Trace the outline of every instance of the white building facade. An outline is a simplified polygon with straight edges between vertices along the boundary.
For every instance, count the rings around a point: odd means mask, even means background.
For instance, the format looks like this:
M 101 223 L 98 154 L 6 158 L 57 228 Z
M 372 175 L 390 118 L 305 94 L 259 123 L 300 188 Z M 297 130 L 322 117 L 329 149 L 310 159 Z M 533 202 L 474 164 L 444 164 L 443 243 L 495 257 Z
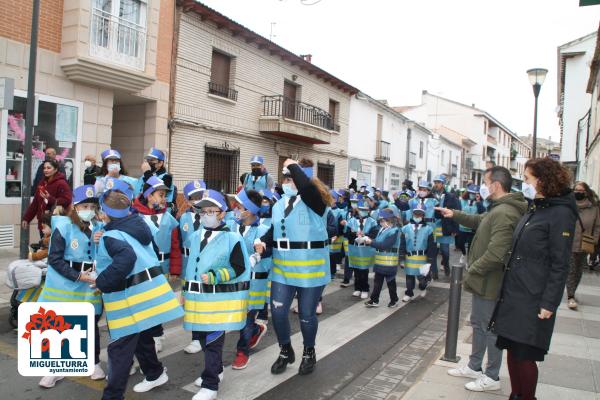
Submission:
M 580 164 L 585 158 L 586 140 L 584 132 L 589 115 L 591 96 L 586 90 L 589 76 L 590 64 L 594 55 L 597 33 L 595 32 L 558 47 L 558 81 L 557 90 L 558 114 L 561 136 L 561 152 L 560 157 L 561 161 L 570 167 L 577 180 L 581 174 Z
M 349 177 L 356 179 L 359 185 L 373 186 L 385 190 L 399 190 L 402 182 L 406 178 L 407 156 L 407 133 L 409 122 L 407 118 L 379 101 L 373 99 L 361 92 L 351 97 L 350 104 L 348 135 L 348 165 Z

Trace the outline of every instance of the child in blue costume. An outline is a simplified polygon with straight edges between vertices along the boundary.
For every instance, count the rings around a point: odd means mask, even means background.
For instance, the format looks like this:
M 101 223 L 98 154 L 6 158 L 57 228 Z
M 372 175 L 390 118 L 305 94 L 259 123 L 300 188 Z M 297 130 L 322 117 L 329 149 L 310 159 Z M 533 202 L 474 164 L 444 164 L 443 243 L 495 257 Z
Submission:
M 413 208 L 410 222 L 401 228 L 400 255 L 401 265 L 404 269 L 406 276 L 406 288 L 405 295 L 402 300 L 404 303 L 409 301 L 414 297 L 415 279 L 419 280 L 419 289 L 423 298 L 426 294 L 427 285 L 430 275 L 430 271 L 423 271 L 428 269 L 427 264 L 431 265 L 436 254 L 435 244 L 432 225 L 425 221 L 426 209 L 424 205 L 418 204 Z
M 179 238 L 178 223 L 171 213 L 167 211 L 167 193 L 168 189 L 162 180 L 154 176 L 150 176 L 143 185 L 143 192 L 134 200 L 133 207 L 138 213 L 142 215 L 144 220 L 152 232 L 154 242 L 158 248 L 158 256 L 163 274 L 173 282 L 181 275 L 182 267 L 182 263 L 181 248 Z M 156 326 L 154 334 L 157 352 L 162 351 L 164 338 L 165 340 L 163 326 Z
M 200 332 L 200 340 L 204 355 L 204 370 L 201 375 L 194 383 L 201 388 L 192 400 L 216 400 L 219 385 L 223 377 L 222 355 L 225 338 L 225 331 L 241 330 L 246 325 L 251 274 L 247 249 L 239 233 L 231 231 L 224 221 L 227 205 L 224 195 L 214 190 L 206 190 L 198 205 L 201 209 L 201 229 L 193 234 L 190 240 L 192 246 L 185 272 L 185 282 L 182 289 L 185 315 L 184 320 L 184 330 Z
M 350 281 L 352 278 L 354 273 L 354 269 L 349 266 L 349 244 L 347 235 L 348 229 L 347 224 L 348 222 L 358 210 L 358 196 L 363 196 L 354 193 L 346 192 L 346 196 L 347 202 L 346 210 L 340 223 L 343 227 L 343 241 L 344 263 L 344 277 L 342 282 L 340 286 L 343 288 L 350 287 Z
M 430 182 L 423 180 L 421 180 L 418 185 L 417 196 L 409 201 L 409 210 L 405 212 L 405 217 L 406 221 L 410 221 L 412 218 L 412 210 L 419 205 L 423 206 L 425 213 L 423 220 L 425 223 L 429 225 L 434 233 L 434 239 L 435 237 L 436 224 L 435 211 L 435 207 L 439 206 L 439 202 L 432 193 L 432 187 Z M 431 265 L 431 271 L 433 279 L 438 279 L 437 258 L 437 243 L 436 245 L 436 254 Z
M 102 302 L 100 293 L 89 285 L 94 282 L 93 276 L 94 264 L 96 256 L 96 243 L 102 224 L 96 219 L 98 200 L 95 196 L 95 191 L 93 185 L 86 185 L 73 189 L 73 205 L 68 216 L 53 216 L 52 221 L 52 232 L 48 257 L 48 269 L 44 287 L 37 301 L 50 302 L 89 302 L 94 306 L 95 312 L 95 369 L 91 377 L 94 380 L 105 379 L 105 374 L 100 365 L 100 335 L 98 329 L 98 322 L 102 313 Z M 41 379 L 39 385 L 45 388 L 54 387 L 56 382 L 64 378 L 60 376 L 46 376 Z
M 461 203 L 461 208 L 464 213 L 472 215 L 485 213 L 485 208 L 481 202 L 477 200 L 477 195 L 479 192 L 479 187 L 473 184 L 469 184 L 460 201 Z M 459 232 L 456 237 L 456 246 L 461 252 L 461 257 L 459 261 L 461 264 L 465 262 L 467 253 L 467 250 L 471 243 L 475 233 L 474 230 L 463 225 L 459 225 Z
M 146 392 L 167 382 L 168 377 L 162 363 L 158 360 L 151 330 L 155 326 L 183 317 L 183 311 L 163 274 L 153 247 L 152 234 L 149 228 L 139 215 L 130 211 L 133 194 L 129 185 L 117 179 L 109 179 L 106 186 L 107 190 L 100 199 L 101 208 L 105 218 L 104 232 L 99 242 L 96 260 L 97 277 L 94 284 L 102 293 L 108 329 L 111 340 L 107 348 L 108 358 L 108 382 L 102 395 L 102 400 L 123 400 L 135 354 L 145 378 L 143 381 L 133 387 L 134 391 L 139 393 Z
M 439 252 L 442 256 L 441 262 L 445 275 L 449 277 L 450 271 L 449 261 L 450 255 L 450 245 L 454 243 L 454 239 L 459 231 L 458 223 L 450 219 L 445 219 L 439 212 L 435 212 L 435 219 L 436 225 L 434 231 L 434 236 L 439 248 Z M 461 208 L 461 203 L 455 194 L 446 190 L 446 179 L 445 175 L 440 175 L 434 179 L 434 185 L 433 190 L 434 194 L 438 200 L 439 207 L 460 210 Z M 437 263 L 432 277 L 437 280 Z
M 271 261 L 272 248 L 267 248 L 266 243 L 272 242 L 270 225 L 262 224 L 259 216 L 263 198 L 257 191 L 242 189 L 235 197 L 237 204 L 235 211 L 235 223 L 231 226 L 232 231 L 239 233 L 243 238 L 248 254 L 251 254 L 249 259 L 252 270 L 250 283 L 248 312 L 245 326 L 240 332 L 240 338 L 237 344 L 237 353 L 231 368 L 235 370 L 244 369 L 248 364 L 250 350 L 256 347 L 267 331 L 267 326 L 257 322 L 258 313 L 263 310 L 268 297 L 269 281 L 269 273 L 271 269 Z
M 370 298 L 364 305 L 368 307 L 375 307 L 379 306 L 379 299 L 384 280 L 386 281 L 390 296 L 390 300 L 388 307 L 392 308 L 397 306 L 398 302 L 398 298 L 395 278 L 397 273 L 399 261 L 399 251 L 400 233 L 397 224 L 397 220 L 391 209 L 387 208 L 379 211 L 379 227 L 376 239 L 366 238 L 365 243 L 375 249 L 374 273 L 375 272 L 373 288 Z
M 332 238 L 330 248 L 330 267 L 332 280 L 334 280 L 337 269 L 337 265 L 341 262 L 343 254 L 343 240 L 344 242 L 343 231 L 344 227 L 340 224 L 344 217 L 346 211 L 342 208 L 338 207 L 340 203 L 341 198 L 338 192 L 331 190 L 330 193 L 334 200 L 334 204 L 330 210 L 331 216 L 329 217 L 335 228 L 335 232 Z
M 362 299 L 367 299 L 369 294 L 369 287 L 368 278 L 369 270 L 373 265 L 374 261 L 375 249 L 365 244 L 365 238 L 375 239 L 378 231 L 378 225 L 375 219 L 369 216 L 369 206 L 361 194 L 357 195 L 358 201 L 357 209 L 350 220 L 348 220 L 345 226 L 346 230 L 346 237 L 348 240 L 348 250 L 349 266 L 354 270 L 355 284 L 354 283 L 355 290 L 352 295 Z
M 166 156 L 164 152 L 156 148 L 152 147 L 146 156 L 141 168 L 143 172 L 143 174 L 137 181 L 134 188 L 134 193 L 137 198 L 144 190 L 144 185 L 150 177 L 154 176 L 162 180 L 167 187 L 166 200 L 167 212 L 176 215 L 177 211 L 176 198 L 177 200 L 177 188 L 173 182 L 173 176 L 166 171 Z
M 190 239 L 193 233 L 201 229 L 201 220 L 200 213 L 201 209 L 197 206 L 202 198 L 203 193 L 206 189 L 206 185 L 204 181 L 200 180 L 195 180 L 188 183 L 184 186 L 184 196 L 187 202 L 188 208 L 179 218 L 179 231 L 182 256 L 182 270 L 185 271 L 189 257 L 191 246 Z M 194 354 L 201 351 L 200 336 L 200 332 L 192 332 L 192 340 L 189 345 L 184 348 L 184 352 L 188 354 Z
M 136 179 L 127 175 L 127 172 L 122 164 L 121 155 L 117 150 L 111 149 L 101 152 L 102 164 L 100 176 L 97 177 L 94 185 L 96 193 L 100 196 L 106 189 L 106 181 L 109 177 L 122 180 L 129 184 L 132 188 L 136 185 L 137 181 Z

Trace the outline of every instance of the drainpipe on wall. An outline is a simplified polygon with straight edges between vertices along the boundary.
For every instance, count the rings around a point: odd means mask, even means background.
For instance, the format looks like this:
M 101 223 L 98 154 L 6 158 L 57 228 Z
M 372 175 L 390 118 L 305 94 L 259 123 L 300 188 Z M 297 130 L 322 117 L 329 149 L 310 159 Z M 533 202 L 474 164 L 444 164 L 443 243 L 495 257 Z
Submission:
M 176 87 L 176 64 L 178 52 L 178 41 L 179 29 L 182 11 L 182 9 L 177 6 L 176 2 L 173 3 L 174 11 L 173 33 L 172 46 L 171 63 L 170 67 L 169 94 L 168 117 L 168 129 L 169 135 L 168 140 L 169 158 L 170 161 L 172 158 L 171 146 L 172 142 L 172 137 L 175 125 L 174 120 L 174 115 Z
M 412 133 L 411 128 L 411 124 L 409 121 L 409 125 L 407 129 L 407 139 L 406 160 L 405 165 L 406 175 L 406 179 L 410 180 L 410 172 L 411 174 L 410 165 L 410 153 L 411 133 Z

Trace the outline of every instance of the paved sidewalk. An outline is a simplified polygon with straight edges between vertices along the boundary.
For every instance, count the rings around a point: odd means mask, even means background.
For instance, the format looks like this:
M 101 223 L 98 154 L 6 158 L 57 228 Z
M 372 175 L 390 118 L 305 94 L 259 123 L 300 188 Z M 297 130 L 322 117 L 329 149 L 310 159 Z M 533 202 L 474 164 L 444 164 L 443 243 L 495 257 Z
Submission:
M 600 274 L 596 272 L 586 272 L 577 293 L 579 304 L 578 311 L 569 310 L 566 305 L 566 294 L 558 311 L 557 320 L 550 350 L 546 360 L 539 365 L 539 380 L 536 397 L 540 400 L 600 400 Z M 457 400 L 493 400 L 508 399 L 510 392 L 510 383 L 505 356 L 500 375 L 502 386 L 502 391 L 483 393 L 470 392 L 463 388 L 468 379 L 457 378 L 447 375 L 447 369 L 456 367 L 455 364 L 442 361 L 437 356 L 435 361 L 402 398 L 408 400 L 432 400 L 436 399 Z M 462 357 L 459 365 L 467 364 L 471 346 L 471 327 L 466 323 L 459 332 L 458 347 L 457 353 Z M 443 344 L 439 357 L 443 353 Z
M 9 305 L 11 294 L 12 296 L 12 290 L 5 285 L 6 276 L 6 272 L 10 263 L 15 260 L 19 258 L 19 248 L 11 248 L 9 249 L 0 249 L 0 307 L 4 307 Z

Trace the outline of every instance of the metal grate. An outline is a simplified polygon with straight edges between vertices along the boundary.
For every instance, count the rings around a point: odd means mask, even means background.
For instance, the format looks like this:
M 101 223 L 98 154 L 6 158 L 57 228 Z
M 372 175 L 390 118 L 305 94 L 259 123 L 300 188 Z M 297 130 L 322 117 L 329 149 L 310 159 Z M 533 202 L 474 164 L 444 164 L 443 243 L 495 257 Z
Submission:
M 0 248 L 13 248 L 15 243 L 14 242 L 14 226 L 12 225 L 0 225 Z
M 235 90 L 226 86 L 218 84 L 213 82 L 209 82 L 209 93 L 235 101 L 237 101 L 238 92 Z
M 205 145 L 204 179 L 208 188 L 222 191 L 225 193 L 235 193 L 239 177 L 239 150 L 232 150 L 225 148 L 218 148 Z
M 334 164 L 326 164 L 318 163 L 317 168 L 317 174 L 318 178 L 330 188 L 334 188 L 334 176 L 335 168 Z
M 276 116 L 291 119 L 302 122 L 325 129 L 332 130 L 336 128 L 332 117 L 328 112 L 310 104 L 297 101 L 280 95 L 275 96 L 263 96 L 263 116 Z

